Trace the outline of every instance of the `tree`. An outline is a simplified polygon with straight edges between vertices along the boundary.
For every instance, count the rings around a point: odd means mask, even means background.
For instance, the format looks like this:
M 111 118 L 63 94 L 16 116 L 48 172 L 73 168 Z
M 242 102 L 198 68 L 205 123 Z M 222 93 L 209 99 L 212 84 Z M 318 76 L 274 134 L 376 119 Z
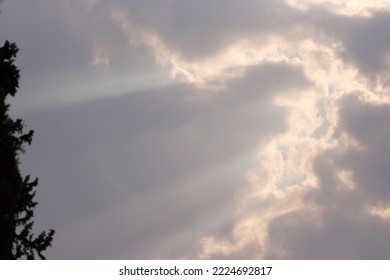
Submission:
M 0 259 L 35 259 L 38 255 L 41 259 L 45 259 L 42 253 L 50 246 L 55 232 L 51 229 L 48 233 L 44 231 L 37 236 L 32 233 L 34 209 L 37 204 L 34 200 L 35 193 L 35 189 L 38 184 L 38 179 L 31 180 L 29 175 L 23 177 L 20 172 L 19 166 L 20 162 L 19 157 L 24 151 L 25 144 L 30 145 L 34 131 L 32 129 L 25 134 L 23 121 L 20 119 L 13 120 L 8 114 L 10 105 L 7 102 L 7 97 L 14 97 L 19 85 L 19 70 L 14 64 L 14 60 L 18 51 L 16 44 L 6 41 L 3 47 L 0 48 Z

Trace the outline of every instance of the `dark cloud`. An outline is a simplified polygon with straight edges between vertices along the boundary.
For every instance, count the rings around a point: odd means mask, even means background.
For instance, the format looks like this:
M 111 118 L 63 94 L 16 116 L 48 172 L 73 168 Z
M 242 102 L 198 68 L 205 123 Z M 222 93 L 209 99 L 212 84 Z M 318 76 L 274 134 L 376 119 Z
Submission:
M 120 7 L 130 15 L 130 21 L 135 24 L 157 33 L 169 47 L 181 54 L 185 59 L 192 60 L 212 56 L 241 40 L 248 40 L 264 35 L 293 33 L 295 27 L 299 26 L 300 12 L 291 8 L 280 1 L 262 1 L 248 0 L 239 2 L 234 0 L 223 1 L 219 0 L 210 2 L 205 0 L 196 1 L 184 0 L 186 1 L 174 0 L 170 1 L 155 1 L 131 2 L 122 3 Z
M 322 31 L 342 44 L 342 49 L 338 52 L 345 62 L 351 63 L 357 66 L 361 73 L 366 75 L 375 82 L 379 75 L 388 72 L 388 55 L 390 51 L 390 35 L 388 34 L 386 26 L 390 25 L 390 13 L 387 11 L 374 11 L 370 17 L 358 16 L 348 16 L 336 15 L 316 8 L 311 11 L 315 17 L 312 22 Z
M 321 225 L 316 227 L 316 223 L 309 219 L 307 213 L 295 213 L 276 219 L 272 224 L 270 232 L 270 248 L 269 253 L 265 257 L 269 259 L 345 259 L 389 259 L 389 240 L 390 226 L 379 218 L 375 217 L 357 217 L 358 213 L 353 216 L 340 215 L 339 212 L 325 212 L 321 219 Z
M 346 98 L 341 102 L 340 114 L 341 128 L 359 142 L 364 147 L 360 150 L 350 150 L 340 157 L 340 162 L 347 167 L 354 171 L 354 177 L 360 188 L 366 192 L 366 195 L 376 202 L 383 202 L 388 203 L 390 198 L 390 189 L 388 183 L 390 179 L 387 167 L 390 163 L 389 157 L 390 151 L 388 144 L 390 140 L 389 126 L 390 120 L 390 106 L 387 104 L 372 104 L 361 101 L 357 98 L 358 94 L 352 97 Z
M 211 1 L 202 0 L 200 1 L 175 1 L 171 2 L 172 12 L 172 22 L 169 28 L 160 32 L 166 41 L 185 56 L 191 58 L 213 54 L 240 39 L 267 34 L 272 34 L 280 32 L 288 32 L 284 27 L 293 23 L 292 17 L 296 15 L 290 9 L 279 1 L 255 1 L 249 0 L 244 3 L 235 1 Z

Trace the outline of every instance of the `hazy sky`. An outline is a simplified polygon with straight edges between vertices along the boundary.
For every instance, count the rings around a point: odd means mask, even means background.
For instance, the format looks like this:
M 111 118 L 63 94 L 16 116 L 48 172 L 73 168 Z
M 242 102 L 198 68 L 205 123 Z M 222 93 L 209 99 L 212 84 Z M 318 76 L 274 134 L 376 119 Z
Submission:
M 390 259 L 390 0 L 134 0 L 123 1 L 83 0 L 7 0 L 1 3 L 0 26 L 1 45 L 6 39 L 16 42 L 20 50 L 16 62 L 21 71 L 20 90 L 12 102 L 12 115 L 24 118 L 28 127 L 36 131 L 33 143 L 22 158 L 22 172 L 39 177 L 35 223 L 36 230 L 53 228 L 57 231 L 53 245 L 45 254 L 52 259 L 174 259 L 179 258 L 258 259 Z

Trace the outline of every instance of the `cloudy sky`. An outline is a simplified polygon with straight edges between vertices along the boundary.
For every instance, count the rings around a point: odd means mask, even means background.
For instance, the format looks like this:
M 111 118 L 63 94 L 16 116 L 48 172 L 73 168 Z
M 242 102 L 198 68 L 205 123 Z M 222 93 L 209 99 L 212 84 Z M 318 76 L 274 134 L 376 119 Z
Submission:
M 22 117 L 28 126 L 36 132 L 33 144 L 22 157 L 22 172 L 39 177 L 35 223 L 36 231 L 53 228 L 57 231 L 53 245 L 45 254 L 52 259 L 390 259 L 390 0 L 143 0 L 114 1 L 92 0 L 6 0 L 1 3 L 0 41 L 15 41 L 20 49 L 16 62 L 21 71 L 20 90 L 12 101 L 12 116 Z

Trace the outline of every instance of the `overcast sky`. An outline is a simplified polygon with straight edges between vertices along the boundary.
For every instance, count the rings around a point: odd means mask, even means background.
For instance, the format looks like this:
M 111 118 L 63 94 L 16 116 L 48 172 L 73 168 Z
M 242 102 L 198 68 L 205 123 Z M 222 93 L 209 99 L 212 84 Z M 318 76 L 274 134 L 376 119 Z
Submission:
M 21 71 L 20 90 L 12 101 L 12 116 L 22 117 L 27 125 L 36 131 L 32 145 L 21 158 L 23 173 L 39 177 L 35 223 L 36 230 L 56 229 L 56 237 L 46 256 L 51 259 L 377 259 L 390 259 L 390 0 L 130 0 L 126 1 L 80 0 L 6 0 L 1 3 L 0 26 L 1 45 L 6 39 L 17 43 L 20 49 L 16 62 Z

